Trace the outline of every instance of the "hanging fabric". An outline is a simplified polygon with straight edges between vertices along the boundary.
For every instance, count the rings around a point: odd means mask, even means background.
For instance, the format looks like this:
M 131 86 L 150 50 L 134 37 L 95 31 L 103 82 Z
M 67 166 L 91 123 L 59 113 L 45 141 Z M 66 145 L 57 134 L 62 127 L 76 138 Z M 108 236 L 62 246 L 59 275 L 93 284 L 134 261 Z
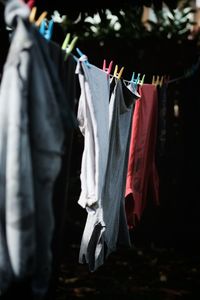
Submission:
M 90 67 L 80 61 L 78 71 L 81 88 L 81 94 L 79 102 L 78 117 L 80 129 L 84 137 L 84 150 L 82 158 L 81 175 L 81 193 L 78 203 L 88 211 L 87 219 L 82 238 L 79 257 L 79 262 L 88 264 L 90 271 L 94 271 L 103 264 L 106 258 L 111 252 L 115 251 L 118 243 L 130 246 L 130 242 L 124 207 L 124 200 L 125 178 L 127 163 L 127 154 L 129 142 L 130 126 L 134 101 L 136 97 L 124 82 L 114 77 L 110 80 L 106 71 L 101 70 L 90 64 Z
M 147 204 L 147 195 L 149 188 L 153 194 L 153 200 L 157 205 L 159 202 L 159 179 L 155 162 L 155 152 L 157 128 L 157 90 L 156 86 L 149 84 L 143 84 L 140 88 L 140 92 L 141 97 L 138 101 L 134 113 L 132 124 L 132 133 L 129 154 L 128 172 L 127 174 L 125 198 L 126 206 L 126 212 L 129 228 L 134 228 L 137 223 L 140 219 Z
M 52 268 L 52 252 L 51 247 L 54 228 L 54 216 L 52 206 L 52 197 L 54 184 L 61 167 L 61 158 L 64 152 L 65 129 L 76 127 L 76 119 L 71 110 L 69 104 L 66 100 L 65 93 L 56 69 L 49 55 L 49 46 L 36 27 L 31 25 L 28 21 L 30 11 L 27 5 L 15 0 L 6 2 L 5 15 L 6 24 L 14 29 L 6 62 L 4 68 L 0 90 L 0 193 L 1 197 L 0 208 L 0 277 L 0 290 L 3 294 L 15 280 L 21 282 L 28 279 L 33 297 L 44 297 L 48 291 Z

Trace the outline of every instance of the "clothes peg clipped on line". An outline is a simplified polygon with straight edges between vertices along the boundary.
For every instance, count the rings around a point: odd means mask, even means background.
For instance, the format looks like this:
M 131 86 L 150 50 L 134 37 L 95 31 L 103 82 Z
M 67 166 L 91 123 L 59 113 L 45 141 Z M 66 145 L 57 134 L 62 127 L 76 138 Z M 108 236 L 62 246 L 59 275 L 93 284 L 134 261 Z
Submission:
M 37 20 L 36 21 L 36 16 L 37 8 L 35 5 L 31 10 L 29 17 L 29 21 L 32 23 L 33 23 L 38 27 L 40 26 L 42 22 L 46 17 L 48 13 L 46 12 L 48 11 L 45 11 L 41 14 Z
M 52 36 L 53 32 L 53 28 L 54 22 L 52 18 L 49 22 L 47 19 L 44 19 L 41 24 L 40 27 L 40 29 L 39 30 L 42 35 L 48 40 L 50 40 Z
M 66 53 L 65 56 L 64 60 L 66 60 L 68 56 L 73 50 L 78 39 L 78 37 L 76 36 L 73 38 L 70 44 L 69 43 L 71 35 L 72 34 L 68 33 L 67 34 L 64 41 L 62 45 L 62 49 L 65 50 Z
M 138 84 L 140 80 L 140 74 L 139 72 L 136 80 L 136 84 Z
M 105 72 L 109 75 L 110 74 L 112 69 L 113 61 L 111 61 L 107 69 L 106 65 L 106 61 L 104 58 L 103 64 L 103 68 L 101 68 L 105 71 L 107 71 Z
M 141 75 L 139 72 L 136 78 L 135 77 L 135 72 L 133 72 L 132 75 L 131 82 L 136 83 L 134 84 L 139 84 L 140 82 L 140 75 Z
M 118 65 L 116 65 L 115 68 L 113 76 L 117 78 L 118 79 L 120 79 L 122 75 L 124 68 L 124 67 L 121 68 L 118 74 Z
M 142 77 L 141 81 L 138 83 L 141 85 L 145 84 L 144 83 L 145 75 L 145 73 Z
M 155 75 L 153 75 L 152 80 L 152 85 L 155 85 Z
M 160 83 L 159 81 L 159 86 L 162 87 L 164 79 L 164 76 L 161 76 Z
M 89 69 L 91 66 L 86 55 L 78 48 L 76 48 L 76 50 L 80 57 L 80 61 L 81 60 L 86 64 Z
M 152 80 L 152 84 L 156 86 L 159 85 L 160 79 L 161 78 L 157 75 L 158 76 L 153 75 Z
M 118 74 L 118 79 L 120 79 L 124 70 L 124 67 L 122 67 Z
M 116 77 L 117 77 L 118 65 L 115 66 L 115 67 L 113 76 Z
M 156 80 L 155 85 L 158 86 L 160 82 L 160 76 L 157 75 L 157 79 Z
M 135 75 L 135 72 L 132 73 L 131 82 L 134 82 L 135 84 L 135 77 L 134 79 Z

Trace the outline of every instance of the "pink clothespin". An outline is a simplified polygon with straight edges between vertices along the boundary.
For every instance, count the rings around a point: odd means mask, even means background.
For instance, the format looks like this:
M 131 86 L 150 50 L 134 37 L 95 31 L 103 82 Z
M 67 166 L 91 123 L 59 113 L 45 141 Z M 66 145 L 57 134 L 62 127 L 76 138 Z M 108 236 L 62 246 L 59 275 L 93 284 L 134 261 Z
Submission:
M 103 70 L 106 71 L 107 74 L 109 75 L 110 74 L 112 69 L 113 61 L 111 61 L 108 68 L 106 66 L 106 61 L 104 58 L 103 65 Z

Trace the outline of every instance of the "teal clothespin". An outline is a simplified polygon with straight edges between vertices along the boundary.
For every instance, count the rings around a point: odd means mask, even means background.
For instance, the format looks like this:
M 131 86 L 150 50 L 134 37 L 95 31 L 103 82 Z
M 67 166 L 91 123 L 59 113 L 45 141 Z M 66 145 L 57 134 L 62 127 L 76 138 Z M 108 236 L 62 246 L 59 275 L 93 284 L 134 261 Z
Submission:
M 134 84 L 138 84 L 140 79 L 140 74 L 139 72 L 136 79 L 135 76 L 135 72 L 133 72 L 132 75 L 131 82 L 136 83 Z
M 138 84 L 140 80 L 140 74 L 139 72 L 136 80 L 136 84 Z
M 76 50 L 80 57 L 85 56 L 86 57 L 84 53 L 82 53 L 82 51 L 78 48 L 76 48 Z M 89 59 L 85 59 L 85 61 L 84 61 L 86 65 L 90 68 L 91 66 L 88 60 Z
M 132 75 L 131 82 L 134 82 L 135 80 L 134 76 L 135 78 L 135 72 L 133 72 Z
M 48 40 L 50 40 L 52 36 L 53 32 L 53 28 L 54 22 L 52 18 L 49 22 L 47 19 L 44 19 L 41 24 L 39 30 L 40 33 Z

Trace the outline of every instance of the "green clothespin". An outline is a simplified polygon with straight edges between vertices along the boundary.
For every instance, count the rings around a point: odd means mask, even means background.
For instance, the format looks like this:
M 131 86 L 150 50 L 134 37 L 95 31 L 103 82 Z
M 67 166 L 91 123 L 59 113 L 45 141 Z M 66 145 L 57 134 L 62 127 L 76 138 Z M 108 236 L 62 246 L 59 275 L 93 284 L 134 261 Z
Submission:
M 73 39 L 69 45 L 69 43 L 71 35 L 72 34 L 68 33 L 67 34 L 64 41 L 62 45 L 62 49 L 66 52 L 64 60 L 66 60 L 68 56 L 72 51 L 73 50 L 78 39 L 78 38 L 76 35 Z

